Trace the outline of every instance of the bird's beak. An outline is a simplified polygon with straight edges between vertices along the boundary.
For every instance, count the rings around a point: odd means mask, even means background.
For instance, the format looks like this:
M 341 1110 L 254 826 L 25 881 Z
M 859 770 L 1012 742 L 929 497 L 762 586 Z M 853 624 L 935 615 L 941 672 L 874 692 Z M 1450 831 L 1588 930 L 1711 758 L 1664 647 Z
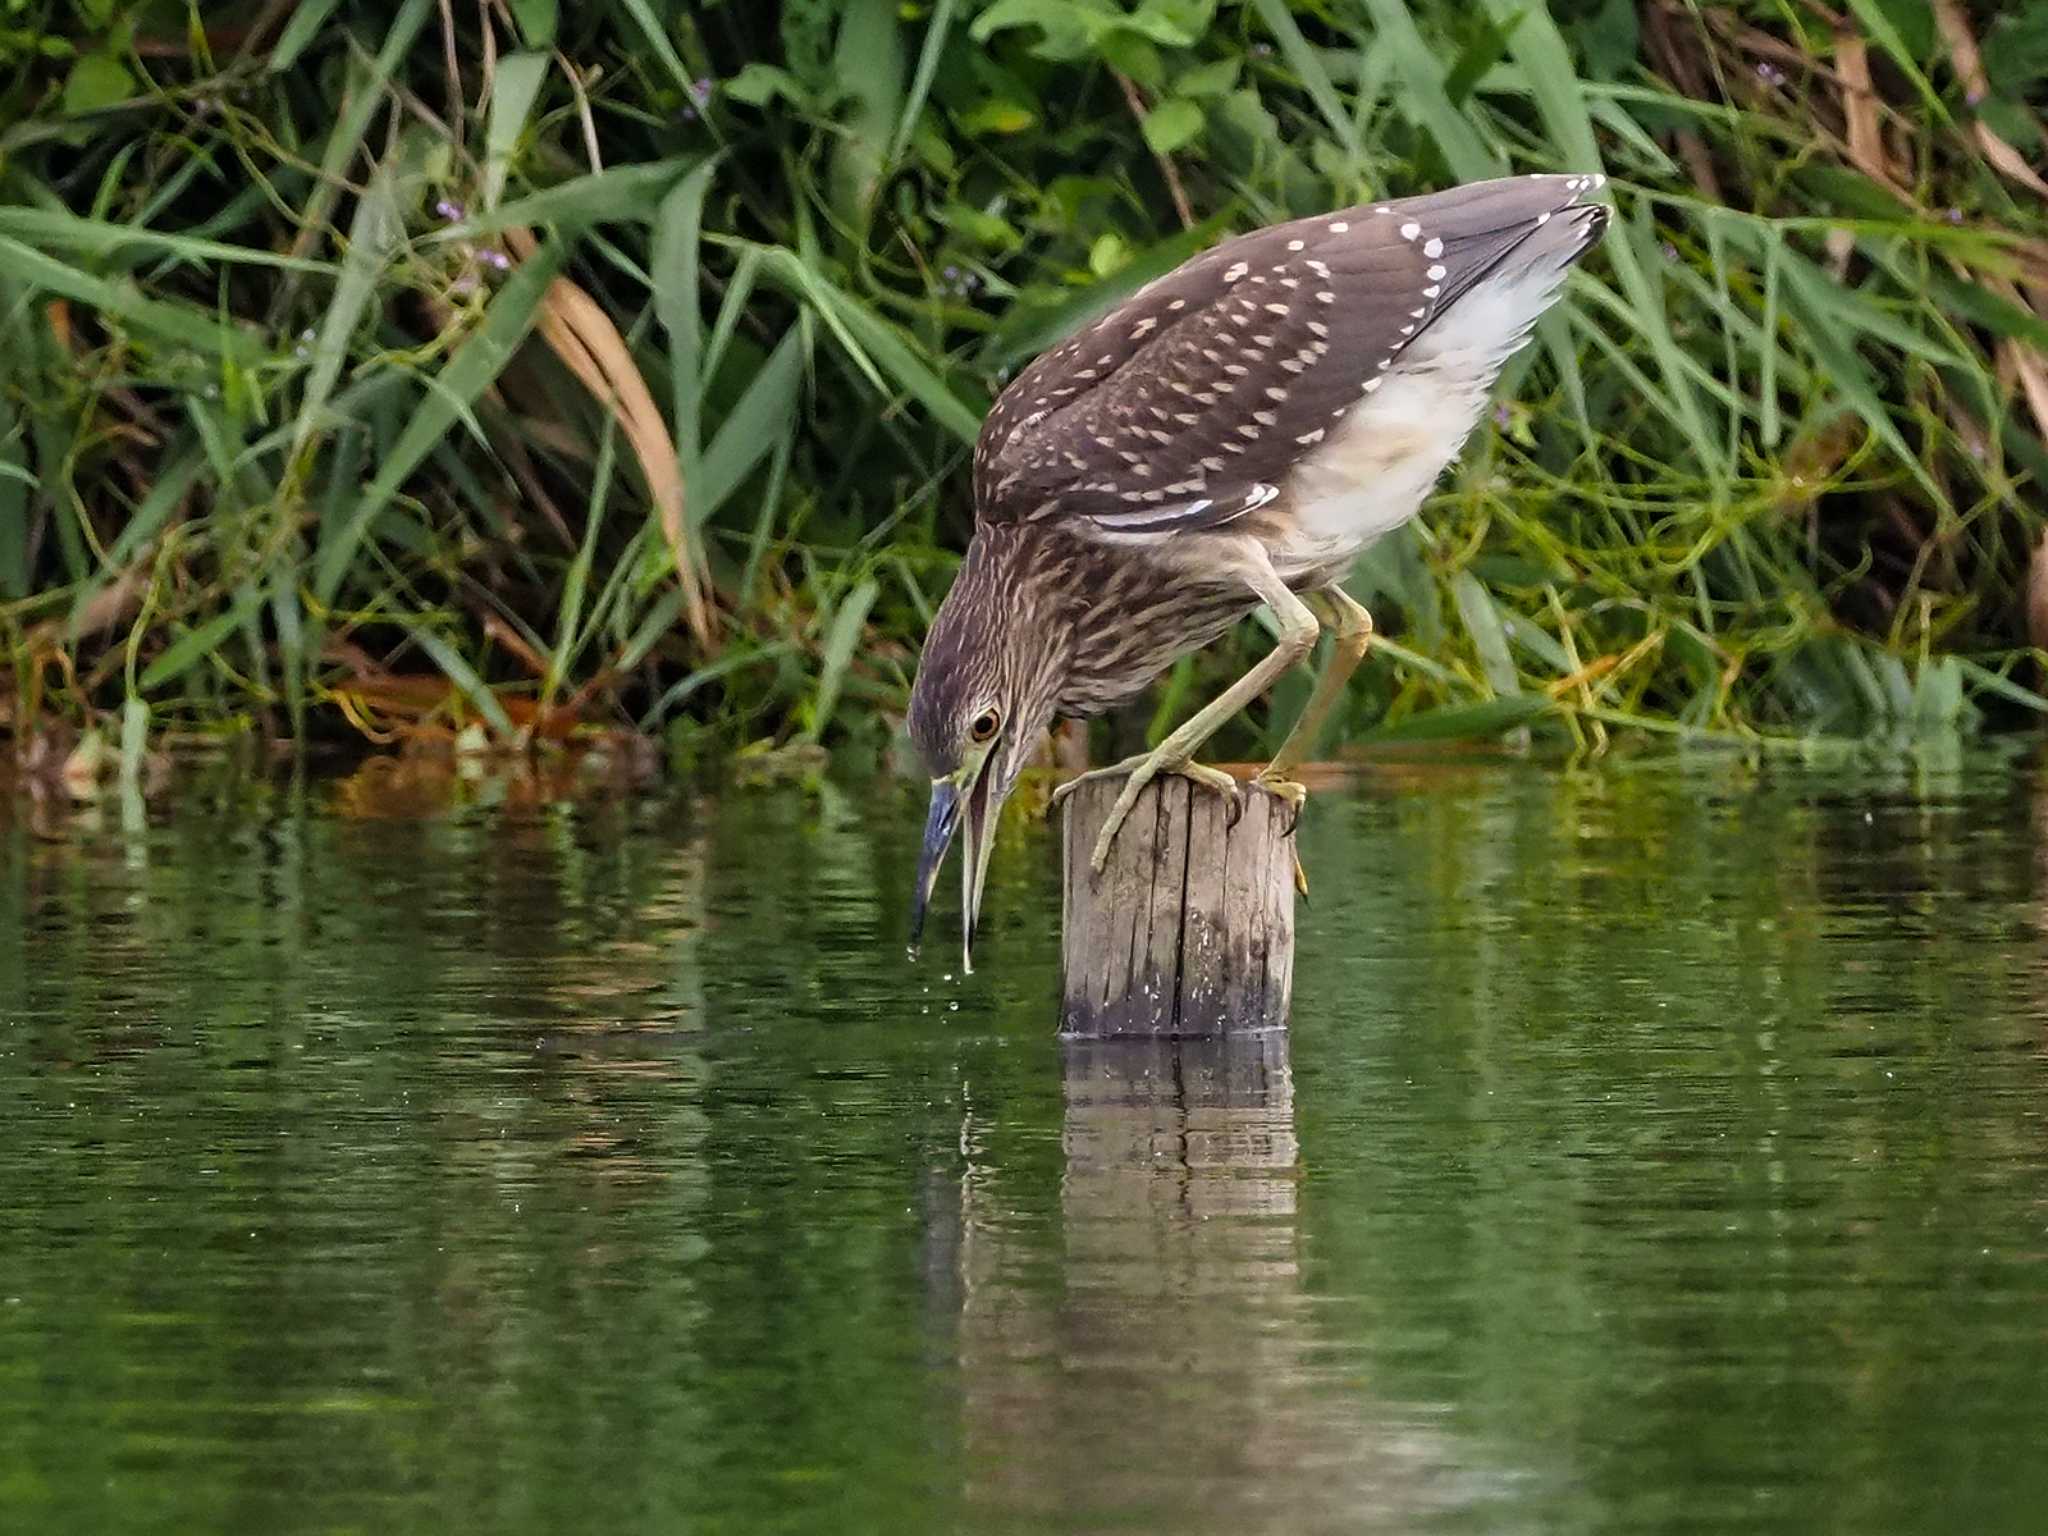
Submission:
M 978 927 L 978 916 L 986 875 L 992 852 L 996 806 L 992 804 L 995 773 L 985 758 L 967 794 L 966 833 L 963 851 L 962 926 L 963 972 L 972 974 L 972 948 Z
M 986 754 L 953 777 L 934 780 L 917 876 L 911 924 L 911 944 L 914 957 L 922 932 L 927 909 L 944 856 L 964 820 L 966 829 L 962 865 L 962 916 L 963 970 L 972 974 L 972 951 L 981 899 L 993 846 L 994 804 L 992 754 Z
M 950 778 L 940 778 L 932 781 L 932 794 L 917 874 L 912 914 L 910 944 L 914 959 L 920 943 L 928 905 L 944 856 L 954 837 L 960 818 L 961 802 L 956 781 Z

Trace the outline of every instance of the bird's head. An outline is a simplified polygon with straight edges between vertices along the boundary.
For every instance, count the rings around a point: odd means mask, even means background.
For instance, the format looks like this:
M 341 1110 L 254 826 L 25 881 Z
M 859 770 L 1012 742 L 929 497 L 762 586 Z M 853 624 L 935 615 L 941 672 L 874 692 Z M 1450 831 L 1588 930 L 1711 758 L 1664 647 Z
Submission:
M 913 950 L 922 931 L 926 911 L 945 853 L 964 827 L 962 871 L 963 967 L 971 973 L 973 939 L 999 811 L 1053 716 L 1060 680 L 1060 625 L 1030 600 L 1031 584 L 997 567 L 1009 563 L 992 554 L 987 534 L 977 538 L 928 635 L 911 695 L 907 728 L 933 782 L 911 917 Z

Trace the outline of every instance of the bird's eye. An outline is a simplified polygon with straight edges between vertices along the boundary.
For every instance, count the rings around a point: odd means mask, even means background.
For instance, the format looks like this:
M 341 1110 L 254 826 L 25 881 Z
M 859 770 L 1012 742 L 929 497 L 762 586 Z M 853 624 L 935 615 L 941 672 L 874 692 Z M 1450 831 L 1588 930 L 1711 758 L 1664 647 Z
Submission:
M 970 726 L 971 739 L 978 744 L 985 743 L 992 739 L 999 728 L 1000 716 L 996 710 L 990 709 L 984 711 L 973 720 Z

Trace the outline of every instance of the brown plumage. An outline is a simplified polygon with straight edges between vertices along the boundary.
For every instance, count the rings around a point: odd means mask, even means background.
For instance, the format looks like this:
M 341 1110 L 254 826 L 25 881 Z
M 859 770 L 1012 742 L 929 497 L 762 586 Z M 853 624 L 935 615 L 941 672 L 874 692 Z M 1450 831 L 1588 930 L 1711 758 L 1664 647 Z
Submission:
M 1325 677 L 1295 733 L 1256 784 L 1300 801 L 1290 773 L 1363 647 L 1368 621 L 1337 585 L 1360 550 L 1413 515 L 1480 415 L 1494 378 L 1606 225 L 1597 175 L 1511 178 L 1294 221 L 1229 240 L 1167 275 L 1024 370 L 991 409 L 974 456 L 977 535 L 928 639 L 911 702 L 910 731 L 935 780 L 918 912 L 958 820 L 970 823 L 964 894 L 969 938 L 987 856 L 986 828 L 1050 718 L 1098 714 L 1132 697 L 1178 657 L 1212 641 L 1261 602 L 1273 608 L 1283 635 L 1275 653 L 1148 756 L 1117 767 L 1131 779 L 1095 853 L 1098 870 L 1130 800 L 1155 772 L 1176 770 L 1230 794 L 1231 781 L 1188 760 L 1199 741 L 1313 644 L 1317 624 L 1299 595 L 1321 592 L 1337 611 L 1340 673 Z

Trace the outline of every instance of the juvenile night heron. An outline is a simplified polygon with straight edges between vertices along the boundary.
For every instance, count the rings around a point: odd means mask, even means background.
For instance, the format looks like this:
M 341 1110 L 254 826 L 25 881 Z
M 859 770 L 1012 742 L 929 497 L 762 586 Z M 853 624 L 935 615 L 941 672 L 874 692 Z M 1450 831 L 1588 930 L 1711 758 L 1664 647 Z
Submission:
M 990 411 L 974 454 L 975 536 L 929 634 L 912 694 L 908 727 L 934 781 L 914 901 L 918 930 L 944 854 L 963 823 L 963 942 L 967 966 L 999 808 L 1052 718 L 1095 716 L 1130 699 L 1181 656 L 1209 643 L 1262 603 L 1278 618 L 1280 641 L 1265 658 L 1148 753 L 1095 773 L 1129 775 L 1091 857 L 1098 874 L 1139 790 L 1158 773 L 1177 773 L 1234 798 L 1236 780 L 1191 758 L 1208 736 L 1310 650 L 1320 630 L 1306 597 L 1323 603 L 1334 626 L 1333 656 L 1290 734 L 1251 786 L 1300 804 L 1306 792 L 1291 778 L 1368 644 L 1370 617 L 1339 585 L 1362 549 L 1411 518 L 1480 417 L 1494 379 L 1606 226 L 1599 175 L 1501 179 L 1280 224 L 1229 240 L 1178 268 L 1022 371 Z

